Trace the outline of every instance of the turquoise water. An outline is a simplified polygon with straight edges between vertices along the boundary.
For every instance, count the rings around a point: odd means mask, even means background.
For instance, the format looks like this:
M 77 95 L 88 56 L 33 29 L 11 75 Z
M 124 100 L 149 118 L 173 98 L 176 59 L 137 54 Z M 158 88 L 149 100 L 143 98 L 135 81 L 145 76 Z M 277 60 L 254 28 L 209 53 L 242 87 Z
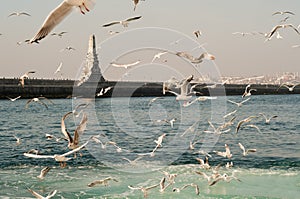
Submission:
M 300 192 L 300 95 L 285 95 L 271 96 L 251 96 L 250 100 L 237 110 L 235 122 L 230 131 L 219 136 L 203 133 L 206 130 L 210 130 L 207 120 L 211 121 L 216 126 L 224 121 L 222 116 L 236 109 L 235 105 L 228 103 L 227 98 L 236 101 L 243 101 L 240 96 L 219 97 L 214 101 L 206 101 L 197 103 L 185 108 L 172 97 L 167 97 L 155 101 L 152 105 L 148 105 L 151 98 L 105 98 L 93 100 L 83 99 L 53 99 L 54 105 L 49 104 L 49 110 L 38 104 L 30 104 L 29 109 L 24 108 L 27 100 L 21 99 L 14 102 L 7 100 L 0 100 L 0 111 L 1 115 L 0 124 L 0 177 L 0 197 L 5 198 L 28 198 L 33 197 L 26 189 L 30 188 L 45 196 L 53 190 L 57 190 L 57 194 L 52 198 L 143 198 L 143 193 L 138 190 L 130 190 L 128 186 L 149 186 L 159 183 L 163 176 L 162 171 L 166 171 L 177 174 L 174 184 L 161 193 L 158 187 L 148 191 L 148 198 L 299 198 Z M 87 128 L 81 139 L 81 144 L 91 136 L 101 134 L 100 139 L 104 141 L 113 141 L 123 150 L 118 152 L 114 146 L 109 145 L 103 150 L 99 144 L 91 143 L 74 159 L 68 161 L 66 168 L 61 168 L 58 163 L 51 159 L 33 159 L 25 157 L 23 153 L 33 149 L 38 149 L 41 154 L 61 154 L 68 151 L 66 141 L 47 140 L 44 134 L 48 133 L 58 137 L 62 136 L 60 128 L 61 117 L 67 112 L 72 110 L 72 105 L 88 101 L 91 105 L 84 109 L 88 116 Z M 235 176 L 239 178 L 241 182 L 234 180 L 229 183 L 222 181 L 213 186 L 208 186 L 207 180 L 194 172 L 201 171 L 210 174 L 210 170 L 201 169 L 195 157 L 204 159 L 205 156 L 194 153 L 200 149 L 209 152 L 212 156 L 209 160 L 210 166 L 222 165 L 219 172 L 230 174 L 235 170 Z M 246 127 L 241 129 L 238 134 L 234 133 L 238 121 L 252 115 L 256 115 L 263 111 L 267 116 L 278 115 L 270 124 L 265 124 L 263 118 L 257 118 L 249 123 L 259 126 L 261 133 L 253 128 Z M 146 156 L 132 165 L 121 158 L 135 159 L 138 154 L 151 152 L 156 145 L 155 140 L 165 132 L 166 136 L 153 157 Z M 92 187 L 86 186 L 93 181 L 103 179 L 110 176 L 119 182 L 111 181 L 107 186 L 99 185 Z M 213 151 L 225 151 L 224 143 L 228 144 L 233 155 L 231 160 L 216 155 Z M 199 185 L 200 194 L 196 196 L 194 188 L 189 187 L 179 192 L 173 192 L 171 188 L 178 188 L 191 183 Z M 81 117 L 66 120 L 67 129 L 72 134 Z M 239 141 L 247 148 L 256 148 L 257 152 L 244 157 L 238 145 Z M 45 165 L 52 168 L 43 181 L 36 178 L 40 171 Z M 176 118 L 173 129 L 169 124 L 156 122 L 157 119 L 169 119 Z M 197 121 L 196 132 L 189 132 L 182 136 L 183 132 Z M 199 140 L 193 151 L 188 148 L 190 140 Z M 235 165 L 231 168 L 223 167 L 230 160 Z M 21 144 L 17 146 L 13 134 L 21 139 Z

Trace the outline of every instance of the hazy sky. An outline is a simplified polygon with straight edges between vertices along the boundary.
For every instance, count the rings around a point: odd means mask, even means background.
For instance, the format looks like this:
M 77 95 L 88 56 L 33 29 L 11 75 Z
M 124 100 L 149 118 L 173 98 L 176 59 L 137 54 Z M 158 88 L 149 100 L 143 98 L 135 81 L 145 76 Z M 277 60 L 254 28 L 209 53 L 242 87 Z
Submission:
M 60 62 L 63 62 L 62 71 L 65 77 L 74 79 L 86 56 L 89 36 L 94 33 L 99 44 L 110 37 L 108 30 L 119 31 L 126 31 L 146 27 L 156 27 L 172 29 L 188 36 L 201 44 L 206 43 L 205 49 L 216 56 L 215 64 L 223 76 L 249 76 L 269 74 L 275 74 L 279 72 L 300 72 L 299 62 L 300 58 L 300 48 L 292 48 L 293 45 L 300 44 L 300 36 L 291 29 L 279 30 L 283 39 L 274 38 L 268 42 L 264 42 L 265 38 L 260 35 L 248 35 L 244 37 L 231 34 L 236 31 L 245 32 L 259 31 L 268 32 L 285 17 L 280 15 L 272 16 L 275 11 L 291 11 L 297 14 L 289 18 L 287 23 L 292 23 L 297 27 L 300 23 L 300 0 L 226 0 L 211 0 L 207 1 L 197 0 L 146 0 L 140 2 L 134 13 L 132 0 L 96 0 L 96 5 L 88 14 L 82 15 L 77 9 L 56 27 L 52 32 L 68 31 L 62 38 L 48 36 L 38 44 L 23 44 L 18 47 L 17 42 L 32 38 L 41 26 L 50 11 L 60 4 L 62 0 L 8 0 L 0 8 L 0 41 L 1 55 L 0 64 L 2 77 L 18 77 L 28 70 L 33 70 L 37 72 L 33 77 L 59 78 L 53 74 Z M 141 20 L 129 24 L 128 29 L 118 25 L 110 28 L 102 28 L 101 25 L 111 21 L 124 19 L 142 14 Z M 17 11 L 24 11 L 30 13 L 32 17 L 20 16 L 6 17 L 11 13 Z M 200 30 L 203 35 L 197 40 L 193 34 L 193 30 Z M 72 46 L 77 50 L 59 52 L 67 46 Z M 106 49 L 100 48 L 98 52 L 99 56 Z M 175 49 L 185 51 L 189 49 Z M 127 45 L 123 42 L 118 45 Z M 160 67 L 154 67 L 155 71 Z

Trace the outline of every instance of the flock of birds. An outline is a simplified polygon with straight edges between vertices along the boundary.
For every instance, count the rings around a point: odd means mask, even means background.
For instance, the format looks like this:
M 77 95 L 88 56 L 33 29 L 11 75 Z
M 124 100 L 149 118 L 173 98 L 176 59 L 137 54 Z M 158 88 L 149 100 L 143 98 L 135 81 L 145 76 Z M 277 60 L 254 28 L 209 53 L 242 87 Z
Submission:
M 295 15 L 296 14 L 290 11 L 277 11 L 272 14 L 272 16 L 280 15 L 282 16 L 286 16 L 285 18 L 279 21 L 279 24 L 275 25 L 269 32 L 259 32 L 255 31 L 251 32 L 237 32 L 231 33 L 235 35 L 240 35 L 244 36 L 249 35 L 258 35 L 256 34 L 262 35 L 266 38 L 265 41 L 265 42 L 270 41 L 276 34 L 276 38 L 278 39 L 282 39 L 284 38 L 280 35 L 279 30 L 282 29 L 290 28 L 291 29 L 299 35 L 300 35 L 300 23 L 296 28 L 296 26 L 290 23 L 286 23 L 291 17 Z M 294 45 L 291 47 L 296 48 L 300 46 L 300 45 Z M 285 15 L 289 15 L 287 16 Z
M 81 145 L 80 139 L 86 128 L 88 121 L 87 115 L 83 111 L 89 104 L 80 104 L 72 111 L 65 114 L 61 119 L 61 131 L 63 136 L 59 138 L 49 134 L 46 134 L 47 139 L 54 139 L 58 142 L 64 140 L 68 142 L 67 146 L 69 151 L 62 154 L 44 155 L 35 150 L 30 150 L 23 155 L 30 158 L 47 159 L 52 159 L 59 163 L 62 168 L 66 166 L 66 162 L 70 161 L 75 158 L 77 158 L 76 154 L 86 147 L 91 142 L 100 143 L 103 149 L 108 145 L 113 145 L 119 153 L 125 150 L 116 143 L 111 141 L 103 143 L 99 136 L 93 136 Z M 261 133 L 260 129 L 253 121 L 263 117 L 266 124 L 270 124 L 271 120 L 279 116 L 275 115 L 268 117 L 263 113 L 259 113 L 242 119 L 236 123 L 237 113 L 240 107 L 250 100 L 251 92 L 258 91 L 248 84 L 241 98 L 247 98 L 240 102 L 235 102 L 229 99 L 228 102 L 237 106 L 237 109 L 223 116 L 224 123 L 217 127 L 209 120 L 208 125 L 209 130 L 202 132 L 205 133 L 214 134 L 218 136 L 230 132 L 233 126 L 236 134 L 245 128 L 254 128 Z M 50 13 L 36 34 L 25 42 L 32 43 L 38 43 L 44 38 L 76 7 L 84 14 L 90 11 L 95 3 L 93 0 L 64 0 L 61 4 Z M 179 81 L 174 77 L 163 83 L 163 94 L 170 93 L 175 95 L 177 101 L 183 101 L 183 107 L 190 106 L 196 102 L 217 99 L 214 97 L 198 96 L 193 100 L 193 96 L 202 94 L 200 90 L 204 89 L 215 88 L 219 83 L 204 86 L 199 84 L 192 85 L 193 75 Z M 214 186 L 222 181 L 229 182 L 233 180 L 241 181 L 236 175 L 237 171 L 232 171 L 230 176 L 226 173 L 221 173 L 222 164 L 213 167 L 209 163 L 209 159 L 213 156 L 206 151 L 198 151 L 197 153 L 205 156 L 205 160 L 199 158 L 195 158 L 199 163 L 199 170 L 193 171 L 208 182 L 208 186 Z M 159 187 L 159 191 L 163 194 L 170 186 L 171 192 L 180 192 L 188 187 L 192 187 L 197 195 L 201 192 L 196 182 L 192 182 L 181 187 L 175 187 L 175 181 L 179 174 L 170 173 L 163 171 L 163 175 L 160 181 L 153 185 L 145 187 L 128 185 L 128 188 L 133 191 L 138 190 L 142 192 L 145 198 L 150 190 Z M 154 141 L 156 145 L 153 150 L 145 154 L 138 154 L 138 158 L 131 160 L 125 157 L 123 159 L 131 164 L 137 164 L 145 156 L 153 157 L 155 153 L 159 153 L 159 149 L 163 147 L 163 142 L 167 134 L 163 134 Z M 215 56 L 208 53 L 202 53 L 199 57 L 195 57 L 186 52 L 176 52 L 175 55 L 187 60 L 193 64 L 198 64 L 203 62 L 203 60 L 214 60 Z M 232 160 L 232 155 L 229 144 L 224 143 L 224 151 L 213 151 L 214 154 L 222 157 L 229 161 L 225 163 L 224 167 L 228 169 L 234 167 Z M 268 33 L 263 33 L 268 41 L 276 34 L 278 38 L 280 29 L 290 28 L 300 35 L 298 28 L 291 24 L 278 24 Z M 72 136 L 66 127 L 65 120 L 72 115 L 78 117 L 82 115 L 81 121 L 75 130 Z M 108 27 L 119 24 L 125 27 L 131 22 L 142 18 L 142 16 L 137 16 L 123 20 L 110 22 L 103 25 L 103 27 Z M 27 101 L 25 108 L 29 108 L 30 103 L 37 103 L 48 109 L 48 105 L 42 101 L 47 100 L 53 105 L 52 101 L 44 97 L 40 96 Z M 86 186 L 90 187 L 101 185 L 108 186 L 108 182 L 113 181 L 118 182 L 118 180 L 112 177 L 93 181 Z M 236 144 L 241 150 L 241 156 L 247 156 L 258 151 L 254 148 L 246 149 L 242 143 Z M 115 67 L 122 67 L 126 69 L 140 63 L 140 59 L 132 63 L 124 64 L 113 62 L 110 64 Z M 31 189 L 27 189 L 31 194 L 37 198 L 50 198 L 56 195 L 57 190 L 52 191 L 49 195 L 45 197 L 36 192 Z M 19 84 L 24 88 L 24 80 L 29 78 L 29 75 L 35 73 L 35 71 L 29 71 L 19 77 Z M 197 151 L 195 148 L 197 143 L 201 143 L 201 137 L 198 135 L 199 140 L 191 140 L 188 149 Z M 41 170 L 40 175 L 36 177 L 43 180 L 51 168 L 46 167 Z M 18 16 L 32 16 L 28 13 L 24 12 L 14 12 L 7 17 Z M 170 124 L 172 129 L 178 119 L 174 118 L 170 120 L 165 119 L 158 122 L 164 122 Z M 101 96 L 106 94 L 112 87 L 102 88 L 95 96 Z M 163 51 L 158 53 L 153 56 L 152 61 L 153 62 L 165 54 L 170 52 Z M 185 136 L 189 131 L 198 134 L 194 125 L 188 128 L 181 136 Z M 278 88 L 285 87 L 292 92 L 294 88 L 300 84 L 291 85 L 283 84 Z M 294 13 L 287 11 L 285 12 L 277 12 L 272 15 L 295 15 Z M 67 32 L 51 33 L 52 36 L 62 37 Z M 198 38 L 203 34 L 199 30 L 192 32 Z M 160 98 L 153 98 L 148 105 L 149 107 Z M 61 72 L 62 62 L 54 73 L 56 74 Z M 6 97 L 13 102 L 21 98 L 21 96 L 14 98 Z M 21 144 L 21 139 L 15 136 L 17 146 Z M 133 0 L 135 10 L 140 0 Z M 68 47 L 61 50 L 76 50 L 72 47 Z M 235 34 L 247 35 L 247 33 L 236 32 Z M 291 17 L 287 17 L 280 22 L 285 22 Z M 180 89 L 180 93 L 175 92 L 173 89 Z M 223 82 L 219 84 L 224 84 L 227 82 Z
M 204 160 L 198 156 L 194 158 L 199 164 L 199 169 L 192 172 L 199 175 L 200 180 L 207 181 L 208 186 L 215 186 L 221 182 L 231 182 L 232 180 L 241 181 L 236 175 L 239 170 L 229 170 L 235 166 L 232 160 L 233 155 L 230 149 L 234 144 L 224 144 L 224 151 L 211 151 L 217 156 L 223 157 L 226 163 L 221 163 L 215 166 L 209 165 L 209 159 L 213 156 L 209 151 L 197 150 L 197 144 L 203 142 L 203 134 L 210 134 L 218 136 L 231 132 L 231 128 L 234 127 L 236 135 L 245 128 L 252 128 L 256 129 L 258 133 L 262 133 L 260 129 L 253 121 L 263 118 L 266 124 L 270 124 L 271 120 L 277 118 L 277 115 L 267 116 L 264 112 L 249 116 L 236 122 L 236 119 L 241 106 L 250 100 L 251 93 L 254 89 L 247 85 L 240 99 L 247 98 L 240 102 L 235 102 L 229 99 L 228 102 L 236 105 L 236 109 L 223 116 L 224 122 L 218 126 L 211 121 L 208 121 L 208 130 L 199 133 L 197 126 L 199 122 L 197 122 L 188 128 L 179 136 L 183 137 L 192 133 L 196 135 L 187 148 L 193 151 L 197 154 L 206 156 Z M 122 147 L 117 143 L 109 140 L 105 142 L 100 139 L 105 135 L 92 136 L 82 144 L 81 138 L 85 130 L 88 123 L 88 119 L 84 109 L 90 105 L 87 103 L 76 105 L 73 111 L 68 112 L 61 117 L 61 127 L 62 137 L 57 137 L 47 133 L 45 137 L 50 140 L 55 140 L 56 142 L 67 141 L 68 152 L 61 154 L 55 154 L 51 155 L 41 154 L 36 150 L 30 150 L 23 155 L 29 158 L 50 159 L 59 162 L 61 167 L 64 168 L 67 162 L 76 158 L 78 153 L 82 156 L 81 152 L 90 142 L 101 144 L 101 148 L 105 150 L 108 145 L 114 146 L 119 154 L 128 149 Z M 178 82 L 174 77 L 165 82 L 163 86 L 165 93 L 169 92 L 176 95 L 175 100 L 183 102 L 182 106 L 192 101 L 196 101 L 192 97 L 201 94 L 201 90 L 210 88 L 211 85 L 204 86 L 197 84 L 192 85 L 193 76 L 192 75 Z M 199 195 L 201 189 L 195 181 L 184 185 L 180 187 L 175 186 L 176 179 L 180 174 L 161 171 L 163 175 L 160 181 L 155 184 L 146 187 L 142 186 L 138 186 L 128 185 L 128 188 L 133 191 L 141 191 L 146 198 L 151 190 L 159 187 L 159 192 L 163 193 L 168 190 L 175 193 L 181 192 L 188 188 L 194 188 L 195 194 Z M 128 162 L 129 165 L 137 165 L 145 157 L 154 157 L 164 146 L 164 142 L 167 132 L 154 139 L 155 147 L 147 153 L 139 153 L 133 161 L 123 156 L 123 160 Z M 81 121 L 74 131 L 73 135 L 67 129 L 65 120 L 71 116 L 82 117 Z M 87 186 L 92 187 L 101 185 L 108 186 L 110 181 L 119 182 L 118 178 L 112 177 L 108 177 L 90 182 Z M 241 155 L 245 157 L 258 151 L 254 148 L 247 148 L 240 141 L 237 145 L 241 151 Z M 58 192 L 54 189 L 48 196 L 44 197 L 30 188 L 27 190 L 34 196 L 38 198 L 51 198 Z M 29 99 L 26 104 L 27 108 L 31 102 L 36 102 L 48 108 L 46 104 L 41 100 L 48 100 L 43 97 Z M 42 181 L 51 169 L 51 167 L 44 167 L 37 177 Z M 170 120 L 165 119 L 157 122 L 169 123 L 172 129 L 178 119 L 174 118 Z M 213 100 L 218 97 L 196 96 L 197 101 Z M 165 97 L 155 97 L 148 102 L 149 107 Z M 102 95 L 113 87 L 108 87 L 101 90 Z M 21 144 L 21 139 L 15 136 L 17 146 Z M 181 94 L 177 93 L 172 89 L 181 89 Z M 15 101 L 21 97 L 10 100 Z M 222 171 L 226 168 L 226 172 Z M 231 172 L 230 176 L 227 172 Z

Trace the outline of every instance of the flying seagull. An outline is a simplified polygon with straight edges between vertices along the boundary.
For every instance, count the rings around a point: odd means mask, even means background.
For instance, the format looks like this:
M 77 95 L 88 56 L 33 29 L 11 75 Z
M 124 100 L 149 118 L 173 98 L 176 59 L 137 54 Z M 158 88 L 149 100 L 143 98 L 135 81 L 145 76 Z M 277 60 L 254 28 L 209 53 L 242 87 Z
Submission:
M 133 0 L 134 5 L 134 9 L 133 9 L 135 12 L 138 2 L 139 4 L 139 0 Z M 142 0 L 140 1 L 144 1 L 146 0 Z
M 277 15 L 284 15 L 287 14 L 294 15 L 296 14 L 290 11 L 278 11 L 274 13 L 273 12 L 272 16 Z
M 259 115 L 263 116 L 265 119 L 265 123 L 268 124 L 270 123 L 270 120 L 278 117 L 277 115 L 274 115 L 268 118 L 267 117 L 264 113 L 259 113 Z
M 249 154 L 250 152 L 254 153 L 252 152 L 256 152 L 256 149 L 248 149 L 246 150 L 244 146 L 240 143 L 238 143 L 239 146 L 243 152 L 243 156 L 245 156 Z
M 21 76 L 19 78 L 19 85 L 23 86 L 21 87 L 24 88 L 24 79 L 28 79 L 29 78 L 29 74 L 32 74 L 36 72 L 34 71 L 29 71 L 27 72 Z
M 28 189 L 29 192 L 38 199 L 49 199 L 53 197 L 57 192 L 57 190 L 55 190 L 51 192 L 45 197 L 44 197 L 31 189 Z
M 200 30 L 197 30 L 192 33 L 197 37 L 195 38 L 199 38 L 202 34 Z
M 7 96 L 6 96 L 9 100 L 13 102 L 20 98 L 22 97 L 20 96 L 19 96 L 15 98 L 11 98 Z
M 199 63 L 203 62 L 204 59 L 209 60 L 215 60 L 215 56 L 206 52 L 202 53 L 199 57 L 194 57 L 186 52 L 177 52 L 176 55 L 180 57 L 182 57 L 188 59 L 191 63 L 195 64 L 199 64 Z
M 122 21 L 115 21 L 102 25 L 102 27 L 108 27 L 113 25 L 120 24 L 124 26 L 122 27 L 128 27 L 129 22 L 132 21 L 140 19 L 142 16 L 135 16 L 137 17 L 132 17 Z
M 290 24 L 279 24 L 281 25 L 277 25 L 274 27 L 273 28 L 270 32 L 266 37 L 267 37 L 267 40 L 270 40 L 274 34 L 274 33 L 278 31 L 278 29 L 283 28 L 292 28 L 299 36 L 300 34 L 300 33 L 294 25 Z
M 126 69 L 130 67 L 134 66 L 140 63 L 142 61 L 138 60 L 132 63 L 124 64 L 117 63 L 115 62 L 111 62 L 111 65 L 115 67 L 121 68 L 125 68 Z
M 250 86 L 252 85 L 248 84 L 250 85 L 247 85 L 244 92 L 242 96 L 242 98 L 246 97 L 251 96 L 251 91 L 258 91 L 255 89 L 251 89 Z
M 42 180 L 43 178 L 44 180 L 45 175 L 49 172 L 51 168 L 47 166 L 48 167 L 43 168 L 40 173 L 41 174 L 36 177 Z
M 39 41 L 47 36 L 54 28 L 56 26 L 69 14 L 70 14 L 74 7 L 78 7 L 83 15 L 84 14 L 86 10 L 88 13 L 95 3 L 95 1 L 93 0 L 64 0 L 59 6 L 52 11 L 51 12 L 45 20 L 41 28 L 40 29 L 33 38 L 29 40 L 29 43 L 39 43 Z
M 277 90 L 279 90 L 279 88 L 284 87 L 288 89 L 290 91 L 288 92 L 293 92 L 295 87 L 299 85 L 300 85 L 300 83 L 289 85 L 288 85 L 284 83 L 281 85 L 280 86 Z
M 96 180 L 92 182 L 87 185 L 88 187 L 92 187 L 99 184 L 104 184 L 102 185 L 107 186 L 109 181 L 113 180 L 113 181 L 117 182 L 119 181 L 111 177 L 107 177 L 107 178 L 100 180 Z
M 21 15 L 27 16 L 31 16 L 29 13 L 25 12 L 14 12 L 9 15 L 8 16 L 8 17 L 15 16 L 23 16 Z

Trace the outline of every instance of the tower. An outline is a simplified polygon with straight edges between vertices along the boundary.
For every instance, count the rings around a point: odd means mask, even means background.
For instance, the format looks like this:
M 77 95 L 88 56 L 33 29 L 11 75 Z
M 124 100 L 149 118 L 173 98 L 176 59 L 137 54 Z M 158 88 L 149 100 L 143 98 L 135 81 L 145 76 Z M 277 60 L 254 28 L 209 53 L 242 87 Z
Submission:
M 79 80 L 77 86 L 79 86 L 83 84 L 84 83 L 96 83 L 105 81 L 105 80 L 101 72 L 101 70 L 99 66 L 99 62 L 97 53 L 96 48 L 96 43 L 95 36 L 93 35 L 91 35 L 89 40 L 89 44 L 88 51 L 86 57 L 86 59 L 82 68 Z

